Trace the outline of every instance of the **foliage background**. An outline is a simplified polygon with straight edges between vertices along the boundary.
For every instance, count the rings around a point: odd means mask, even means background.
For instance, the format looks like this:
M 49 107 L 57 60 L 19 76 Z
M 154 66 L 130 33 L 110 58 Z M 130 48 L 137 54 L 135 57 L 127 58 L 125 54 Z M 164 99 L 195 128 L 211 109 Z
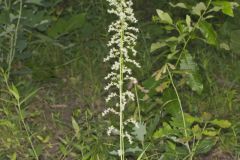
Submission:
M 108 4 L 103 0 L 25 0 L 23 7 L 22 16 L 17 39 L 16 52 L 12 65 L 9 83 L 15 85 L 22 98 L 34 93 L 22 106 L 23 116 L 31 131 L 31 136 L 40 159 L 81 159 L 85 160 L 112 159 L 117 159 L 108 153 L 115 148 L 114 137 L 106 137 L 106 127 L 109 123 L 109 119 L 103 118 L 100 113 L 105 109 L 104 95 L 104 77 L 108 70 L 109 65 L 102 62 L 108 51 L 106 44 L 110 37 L 107 31 L 107 27 L 114 18 L 107 13 Z M 216 145 L 210 147 L 203 157 L 211 150 L 216 153 L 215 148 L 220 149 L 223 154 L 230 153 L 235 157 L 239 157 L 239 136 L 240 128 L 239 120 L 240 96 L 239 92 L 240 86 L 240 46 L 240 23 L 239 19 L 240 13 L 239 7 L 234 10 L 234 18 L 218 11 L 209 22 L 213 28 L 217 38 L 216 44 L 212 45 L 204 43 L 200 40 L 193 41 L 187 46 L 193 62 L 197 67 L 198 83 L 204 87 L 199 93 L 191 90 L 193 86 L 186 85 L 185 75 L 179 74 L 174 77 L 185 111 L 195 117 L 201 117 L 206 113 L 217 119 L 225 119 L 230 121 L 232 125 L 212 138 L 217 139 Z M 138 58 L 143 68 L 139 71 L 134 71 L 139 80 L 139 86 L 151 91 L 146 100 L 141 101 L 141 108 L 142 118 L 146 126 L 145 145 L 150 144 L 144 159 L 159 159 L 163 153 L 176 154 L 185 149 L 174 142 L 156 138 L 156 132 L 163 127 L 164 122 L 171 123 L 171 118 L 179 104 L 174 102 L 165 107 L 165 102 L 176 99 L 173 89 L 162 85 L 163 81 L 157 81 L 151 76 L 169 61 L 165 52 L 161 49 L 151 52 L 154 43 L 162 39 L 177 35 L 176 33 L 165 29 L 162 24 L 158 23 L 156 10 L 160 9 L 166 11 L 176 21 L 185 20 L 186 14 L 190 14 L 187 10 L 170 7 L 169 2 L 175 4 L 179 1 L 155 0 L 134 0 L 134 7 L 140 31 L 137 48 L 138 52 Z M 26 137 L 18 112 L 13 104 L 3 100 L 0 104 L 0 159 L 33 159 L 33 152 Z M 19 7 L 18 1 L 0 1 L 0 54 L 1 68 L 5 69 L 8 65 L 7 60 L 8 56 L 12 30 L 16 24 Z M 12 101 L 13 97 L 5 93 L 6 85 L 2 77 L 1 80 L 1 99 Z M 200 2 L 196 0 L 190 1 L 184 0 L 180 2 L 193 6 Z M 129 153 L 129 158 L 136 159 L 137 153 Z M 131 104 L 129 114 L 134 112 L 135 104 Z M 144 99 L 144 95 L 139 88 L 140 99 Z M 203 154 L 199 154 L 197 158 L 201 158 Z M 193 21 L 198 20 L 194 16 Z M 136 144 L 141 147 L 141 143 Z

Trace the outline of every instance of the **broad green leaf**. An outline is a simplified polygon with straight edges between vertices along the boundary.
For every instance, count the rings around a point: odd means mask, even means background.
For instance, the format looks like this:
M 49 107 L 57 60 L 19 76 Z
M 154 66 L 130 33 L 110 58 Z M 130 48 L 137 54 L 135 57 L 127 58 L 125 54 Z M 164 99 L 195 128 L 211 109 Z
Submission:
M 175 151 L 176 149 L 176 144 L 170 141 L 167 141 L 167 145 L 168 149 Z
M 224 1 L 216 1 L 212 3 L 217 7 L 221 8 L 222 12 L 223 13 L 229 16 L 233 17 L 234 15 L 233 8 L 234 10 L 234 8 L 239 6 L 238 3 L 234 2 Z
M 203 90 L 203 84 L 201 80 L 201 77 L 199 73 L 195 72 L 196 73 L 193 73 L 189 75 L 189 79 L 187 83 L 191 88 L 191 89 L 199 94 L 201 94 Z
M 214 130 L 207 129 L 203 131 L 203 135 L 205 135 L 210 137 L 214 137 L 219 134 L 218 133 L 218 132 Z
M 74 118 L 72 116 L 72 126 L 75 132 L 76 137 L 80 137 L 80 128 L 78 124 Z
M 163 138 L 165 136 L 167 136 L 173 133 L 174 132 L 170 125 L 168 123 L 164 122 L 163 121 L 163 125 L 162 128 L 161 128 L 154 133 L 153 137 L 154 139 Z
M 184 3 L 180 3 L 182 2 L 174 4 L 170 2 L 169 4 L 173 7 L 176 8 L 174 7 L 184 8 L 182 9 L 187 9 L 188 8 L 186 4 Z
M 187 52 L 185 52 L 183 59 L 181 61 L 180 65 L 180 69 L 186 72 L 187 73 L 186 78 L 187 76 L 187 83 L 191 88 L 191 89 L 199 94 L 201 94 L 202 90 L 203 90 L 203 86 L 199 73 L 198 74 L 199 70 L 197 65 L 194 61 L 192 56 Z
M 212 45 L 216 45 L 217 43 L 217 34 L 212 25 L 212 24 L 209 23 L 205 21 L 201 21 L 199 24 L 199 26 L 198 26 L 203 35 L 206 40 L 207 43 Z
M 162 23 L 173 24 L 173 20 L 172 19 L 168 13 L 161 11 L 163 10 L 157 9 L 157 13 Z
M 217 6 L 215 6 L 209 10 L 208 13 L 213 12 L 217 12 L 221 10 L 221 7 Z
M 216 16 L 212 15 L 209 15 L 204 18 L 205 20 L 214 18 Z
M 71 18 L 67 21 L 68 23 L 66 30 L 67 32 L 70 31 L 71 31 L 78 28 L 82 27 L 85 22 L 85 20 L 86 14 L 84 13 L 79 13 L 81 14 L 72 15 L 74 16 L 70 17 Z
M 194 122 L 198 122 L 201 123 L 202 121 L 200 118 L 189 115 L 191 114 L 185 113 L 184 114 L 185 120 L 187 125 L 191 126 Z
M 205 140 L 201 140 L 197 146 L 196 151 L 197 154 L 203 154 L 208 152 L 215 146 L 216 142 L 216 140 L 212 139 L 203 139 Z
M 166 103 L 165 108 L 165 112 L 172 115 L 172 116 L 176 116 L 180 114 L 180 110 L 179 103 L 178 103 L 176 94 L 173 88 L 172 87 L 168 87 L 170 88 L 165 89 L 163 93 L 162 92 L 163 96 L 162 99 L 164 100 L 162 101 Z
M 142 123 L 138 123 L 138 126 L 136 126 L 132 129 L 135 131 L 132 132 L 133 136 L 134 134 L 138 140 L 142 142 L 144 141 L 144 137 L 147 132 L 146 129 L 146 124 Z
M 65 34 L 74 30 L 82 27 L 85 23 L 85 18 L 86 14 L 85 13 L 81 13 L 79 14 L 73 15 L 72 17 L 63 19 L 65 18 L 60 19 L 54 24 L 50 27 L 48 31 L 48 35 L 52 37 L 52 38 L 56 38 L 61 35 Z
M 38 10 L 40 11 L 36 12 L 30 9 L 26 9 L 22 11 L 24 12 L 22 13 L 24 18 L 21 22 L 23 25 L 29 26 L 28 27 L 37 29 L 41 31 L 46 31 L 49 27 L 51 21 L 51 17 L 45 13 L 47 12 L 43 10 Z
M 201 16 L 202 12 L 207 9 L 205 4 L 202 2 L 201 2 L 196 5 L 197 6 L 192 7 L 192 13 L 197 15 L 200 16 Z
M 178 37 L 173 36 L 168 38 L 164 41 L 169 42 L 178 42 L 179 41 Z
M 231 127 L 231 123 L 227 120 L 220 120 L 214 119 L 216 120 L 210 121 L 210 123 L 218 126 L 222 128 L 227 128 Z
M 167 46 L 168 45 L 164 42 L 158 42 L 156 43 L 152 43 L 151 47 L 150 52 L 153 52 L 163 47 Z

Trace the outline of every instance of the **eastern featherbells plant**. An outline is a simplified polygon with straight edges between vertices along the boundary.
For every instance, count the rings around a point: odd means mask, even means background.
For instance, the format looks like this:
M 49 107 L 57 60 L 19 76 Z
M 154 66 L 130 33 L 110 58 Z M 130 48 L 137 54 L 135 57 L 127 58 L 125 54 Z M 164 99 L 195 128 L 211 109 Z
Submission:
M 107 11 L 111 14 L 113 14 L 118 18 L 110 24 L 108 31 L 112 36 L 108 44 L 110 51 L 108 55 L 103 62 L 112 61 L 111 72 L 104 78 L 110 82 L 106 85 L 105 90 L 110 92 L 106 99 L 106 103 L 113 101 L 115 105 L 110 107 L 103 112 L 103 116 L 109 113 L 116 114 L 119 118 L 119 126 L 110 126 L 107 132 L 109 136 L 113 133 L 119 134 L 119 149 L 117 152 L 121 160 L 125 160 L 125 150 L 124 143 L 126 138 L 131 145 L 132 141 L 133 143 L 131 134 L 127 132 L 124 128 L 128 123 L 131 123 L 138 127 L 138 122 L 132 118 L 127 118 L 123 115 L 128 102 L 130 101 L 134 101 L 135 97 L 133 93 L 127 89 L 127 84 L 130 82 L 136 84 L 137 80 L 132 75 L 132 70 L 128 65 L 135 66 L 140 68 L 140 64 L 134 60 L 135 55 L 136 57 L 137 52 L 134 48 L 136 44 L 138 29 L 133 26 L 137 21 L 134 15 L 132 7 L 134 3 L 130 0 L 107 0 L 109 3 L 110 9 Z

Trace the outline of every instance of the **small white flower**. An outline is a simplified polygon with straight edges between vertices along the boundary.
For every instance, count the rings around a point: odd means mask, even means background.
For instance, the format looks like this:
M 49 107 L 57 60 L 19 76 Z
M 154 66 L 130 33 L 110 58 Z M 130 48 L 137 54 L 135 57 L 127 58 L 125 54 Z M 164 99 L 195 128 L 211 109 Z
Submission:
M 106 116 L 109 112 L 110 114 L 110 112 L 114 114 L 119 115 L 119 112 L 118 112 L 112 108 L 109 108 L 107 109 L 102 112 L 102 116 Z
M 118 156 L 120 156 L 124 153 L 123 152 L 122 150 L 118 150 Z
M 114 126 L 110 126 L 109 128 L 108 126 L 107 135 L 110 136 L 113 131 L 117 129 L 114 128 Z
M 134 97 L 135 97 L 133 93 L 129 91 L 126 91 L 126 92 L 122 94 L 126 97 L 127 97 L 133 101 L 134 101 Z
M 123 123 L 126 125 L 129 123 L 132 123 L 135 127 L 139 128 L 139 124 L 135 119 L 131 118 L 127 120 Z
M 118 96 L 117 93 L 113 92 L 111 93 L 110 93 L 106 99 L 106 102 L 108 102 L 113 98 Z
M 128 132 L 125 132 L 125 138 L 126 136 L 130 144 L 134 143 L 133 142 L 132 137 L 129 133 L 128 135 Z

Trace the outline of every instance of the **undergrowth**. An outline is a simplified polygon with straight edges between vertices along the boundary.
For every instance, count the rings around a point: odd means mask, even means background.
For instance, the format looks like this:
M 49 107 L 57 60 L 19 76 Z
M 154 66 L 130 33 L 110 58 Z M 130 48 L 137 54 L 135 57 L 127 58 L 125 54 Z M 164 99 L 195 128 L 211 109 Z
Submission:
M 56 0 L 0 0 L 0 113 L 0 160 L 66 160 L 70 159 L 83 160 L 169 160 L 240 159 L 239 142 L 240 126 L 239 119 L 240 85 L 239 66 L 240 40 L 239 1 L 221 1 L 217 0 L 195 1 L 139 0 Z M 110 83 L 103 78 L 107 75 Z M 107 112 L 114 113 L 103 117 Z M 115 71 L 108 75 L 109 70 Z M 104 58 L 110 63 L 104 63 Z M 117 87 L 108 90 L 113 85 Z M 107 10 L 116 15 L 109 14 Z

